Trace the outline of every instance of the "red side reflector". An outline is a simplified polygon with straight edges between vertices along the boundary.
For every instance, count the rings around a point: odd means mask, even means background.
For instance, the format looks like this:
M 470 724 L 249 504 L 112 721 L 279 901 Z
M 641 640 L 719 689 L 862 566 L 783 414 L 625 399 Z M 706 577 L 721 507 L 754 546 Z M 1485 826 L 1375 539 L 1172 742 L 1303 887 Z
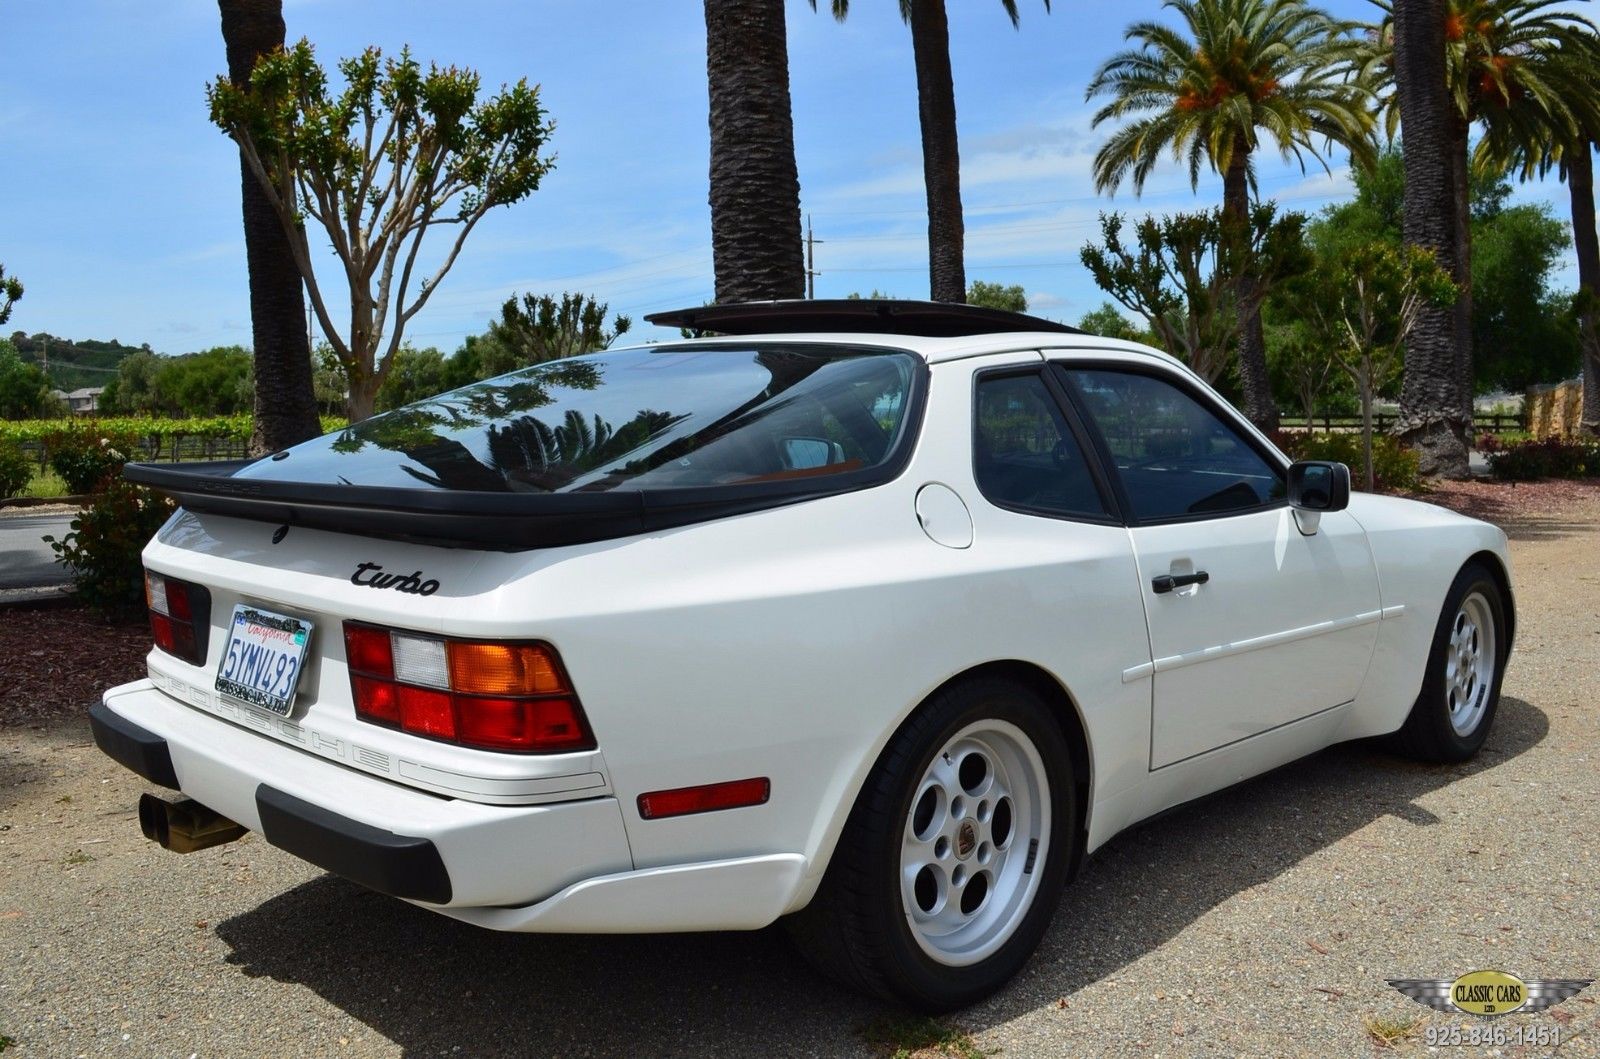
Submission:
M 637 800 L 640 816 L 646 820 L 763 804 L 768 801 L 770 794 L 770 779 L 763 777 L 641 794 Z

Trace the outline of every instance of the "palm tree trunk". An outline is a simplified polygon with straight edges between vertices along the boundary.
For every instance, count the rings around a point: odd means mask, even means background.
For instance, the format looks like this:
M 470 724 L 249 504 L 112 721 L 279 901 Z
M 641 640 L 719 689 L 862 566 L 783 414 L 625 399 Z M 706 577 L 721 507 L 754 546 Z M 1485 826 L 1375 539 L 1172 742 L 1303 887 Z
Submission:
M 710 202 L 716 302 L 801 298 L 804 289 L 798 179 L 794 146 L 783 0 L 705 0 L 710 139 Z
M 1458 298 L 1454 306 L 1456 355 L 1465 436 L 1470 439 L 1475 390 L 1472 314 L 1471 250 L 1472 246 L 1470 168 L 1469 151 L 1470 126 L 1466 120 L 1457 115 L 1452 123 L 1450 153 L 1457 261 L 1452 277 L 1458 288 Z
M 1449 154 L 1455 111 L 1447 88 L 1444 32 L 1445 0 L 1394 0 L 1396 90 L 1404 125 L 1404 241 L 1431 252 L 1442 267 L 1453 275 L 1458 273 L 1459 251 L 1456 223 L 1453 168 Z M 1424 305 L 1408 338 L 1397 434 L 1419 453 L 1419 470 L 1426 475 L 1468 476 L 1468 452 L 1464 432 L 1455 307 Z
M 242 211 L 249 281 L 254 359 L 254 413 L 250 452 L 257 456 L 282 449 L 322 433 L 314 389 L 302 280 L 280 220 L 240 152 Z M 218 0 L 230 79 L 236 84 L 246 84 L 258 56 L 282 47 L 286 36 L 280 0 Z
M 948 25 L 944 0 L 910 0 L 909 15 L 917 82 L 927 204 L 931 299 L 959 303 L 966 301 L 966 284 L 964 268 L 964 224 L 960 193 L 959 154 L 952 70 L 950 65 Z
M 1567 159 L 1567 175 L 1580 286 L 1579 301 L 1580 346 L 1583 358 L 1581 432 L 1600 435 L 1600 241 L 1597 237 L 1593 176 L 1592 144 L 1586 140 L 1575 148 Z
M 1245 269 L 1236 278 L 1236 311 L 1238 315 L 1239 374 L 1246 416 L 1262 431 L 1278 430 L 1279 418 L 1266 361 L 1264 333 L 1259 299 L 1256 295 L 1256 278 Z M 1224 222 L 1236 226 L 1241 238 L 1248 239 L 1250 219 L 1249 188 L 1249 146 L 1236 143 L 1228 168 L 1224 174 Z

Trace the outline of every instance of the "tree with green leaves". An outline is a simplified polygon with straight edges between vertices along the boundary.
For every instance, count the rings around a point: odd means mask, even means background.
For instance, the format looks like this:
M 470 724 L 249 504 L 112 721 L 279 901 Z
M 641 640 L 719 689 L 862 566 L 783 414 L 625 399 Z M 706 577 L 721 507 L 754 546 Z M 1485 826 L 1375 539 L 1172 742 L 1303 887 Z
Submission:
M 1337 21 L 1303 0 L 1166 0 L 1183 22 L 1182 30 L 1148 20 L 1130 25 L 1124 38 L 1137 45 L 1109 58 L 1092 77 L 1086 95 L 1110 97 L 1092 120 L 1096 127 L 1110 120 L 1124 121 L 1095 154 L 1094 175 L 1097 191 L 1112 192 L 1127 179 L 1138 193 L 1164 154 L 1185 165 L 1194 188 L 1206 166 L 1223 176 L 1224 218 L 1242 228 L 1248 227 L 1254 157 L 1266 144 L 1303 163 L 1307 154 L 1327 168 L 1322 143 L 1339 144 L 1362 165 L 1371 160 L 1373 123 L 1366 86 L 1350 74 L 1362 53 L 1348 23 Z M 1257 277 L 1243 271 L 1230 278 L 1239 289 L 1233 303 L 1239 314 L 1239 372 L 1246 414 L 1265 430 L 1277 426 L 1277 412 L 1266 364 Z
M 1122 241 L 1123 216 L 1115 213 L 1101 215 L 1102 243 L 1085 245 L 1080 258 L 1098 285 L 1125 309 L 1143 319 L 1168 352 L 1180 358 L 1208 382 L 1218 379 L 1227 369 L 1240 327 L 1279 281 L 1303 271 L 1310 263 L 1304 240 L 1305 215 L 1292 212 L 1278 215 L 1274 203 L 1253 206 L 1247 217 L 1248 229 L 1241 230 L 1218 210 L 1144 218 L 1134 225 L 1132 245 Z M 1233 278 L 1248 268 L 1257 281 L 1243 291 Z M 1240 299 L 1251 302 L 1241 312 Z
M 1155 345 L 1160 341 L 1148 331 L 1142 331 L 1123 314 L 1112 302 L 1106 301 L 1096 308 L 1085 313 L 1075 326 L 1090 335 Z
M 15 302 L 21 299 L 24 293 L 24 286 L 16 276 L 6 276 L 4 265 L 0 265 L 0 325 L 5 324 L 9 319 Z
M 356 421 L 370 416 L 391 355 L 400 348 L 406 326 L 423 307 L 456 260 L 470 232 L 491 209 L 516 203 L 536 191 L 554 160 L 542 153 L 553 130 L 534 87 L 523 80 L 480 99 L 480 77 L 469 69 L 429 66 L 425 71 L 407 50 L 386 60 L 375 47 L 337 64 L 344 86 L 334 91 L 308 40 L 289 48 L 259 58 L 245 87 L 221 76 L 207 89 L 212 121 L 236 142 L 283 226 L 319 323 L 347 376 L 349 417 Z M 327 235 L 350 297 L 348 328 L 338 327 L 315 271 L 309 229 L 313 221 Z M 436 227 L 454 231 L 437 263 L 418 276 L 419 251 L 426 235 Z
M 1494 136 L 1527 135 L 1534 130 L 1570 125 L 1572 102 L 1593 91 L 1587 85 L 1567 82 L 1560 66 L 1545 59 L 1569 47 L 1582 49 L 1586 21 L 1553 0 L 1375 0 L 1387 15 L 1371 29 L 1364 73 L 1385 100 L 1389 133 L 1402 126 L 1406 168 L 1406 241 L 1431 251 L 1457 282 L 1458 298 L 1448 323 L 1436 309 L 1425 310 L 1408 352 L 1399 428 L 1402 437 L 1419 450 L 1421 471 L 1459 477 L 1467 473 L 1466 437 L 1471 425 L 1474 364 L 1470 134 L 1481 121 Z
M 704 0 L 710 131 L 709 198 L 716 302 L 801 298 L 805 293 L 805 276 L 801 240 L 798 174 L 795 153 L 783 0 Z
M 1540 79 L 1559 88 L 1561 107 L 1553 108 L 1537 95 L 1511 91 L 1490 97 L 1496 105 L 1473 157 L 1477 166 L 1500 170 L 1515 169 L 1522 180 L 1556 171 L 1567 186 L 1579 284 L 1574 300 L 1574 320 L 1582 364 L 1583 394 L 1580 431 L 1600 435 L 1600 239 L 1597 235 L 1593 169 L 1593 151 L 1600 138 L 1600 98 L 1590 87 L 1600 78 L 1600 32 L 1586 24 L 1557 47 L 1527 52 L 1517 57 L 1521 64 L 1542 67 Z
M 1458 293 L 1450 276 L 1426 250 L 1413 246 L 1397 247 L 1381 241 L 1340 248 L 1336 254 L 1320 256 L 1312 269 L 1296 281 L 1298 316 L 1311 323 L 1325 350 L 1356 386 L 1361 409 L 1365 481 L 1368 492 L 1375 490 L 1372 454 L 1373 407 L 1376 396 L 1400 375 L 1405 344 L 1426 305 L 1450 306 Z
M 609 306 L 585 294 L 565 292 L 559 296 L 524 294 L 520 300 L 514 295 L 503 304 L 500 317 L 490 323 L 488 337 L 499 344 L 515 358 L 515 366 L 520 367 L 606 349 L 617 337 L 631 329 L 631 318 L 620 314 L 614 316 L 607 330 L 606 317 Z
M 241 151 L 240 160 L 242 214 L 250 300 L 255 383 L 250 451 L 257 456 L 280 450 L 322 433 L 313 386 L 302 279 L 287 235 L 272 204 Z M 281 0 L 218 0 L 230 82 L 245 91 L 257 60 L 282 48 L 286 40 Z
M 38 366 L 22 361 L 15 347 L 9 340 L 0 339 L 0 418 L 17 419 L 41 417 L 50 414 L 54 400 L 51 396 L 48 380 Z
M 910 29 L 917 86 L 927 207 L 931 298 L 936 301 L 962 302 L 967 296 L 964 259 L 964 221 L 960 192 L 959 148 L 945 0 L 900 0 L 900 14 Z M 1014 29 L 1021 24 L 1016 0 L 999 0 Z M 830 9 L 837 20 L 844 21 L 848 14 L 850 0 L 831 0 Z M 1050 0 L 1042 0 L 1048 13 Z M 814 10 L 818 0 L 810 0 Z
M 1024 287 L 1019 284 L 1007 285 L 975 279 L 969 286 L 965 301 L 970 304 L 1000 310 L 1021 313 L 1025 313 L 1029 307 Z

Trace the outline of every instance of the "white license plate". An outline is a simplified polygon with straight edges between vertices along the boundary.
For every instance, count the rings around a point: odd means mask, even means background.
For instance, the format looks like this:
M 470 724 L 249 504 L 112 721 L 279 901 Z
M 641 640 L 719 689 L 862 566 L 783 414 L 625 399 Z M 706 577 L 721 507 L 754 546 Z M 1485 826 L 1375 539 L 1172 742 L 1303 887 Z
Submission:
M 240 701 L 286 717 L 291 711 L 313 626 L 311 622 L 238 603 L 233 612 L 226 651 L 219 664 L 215 685 L 216 691 Z

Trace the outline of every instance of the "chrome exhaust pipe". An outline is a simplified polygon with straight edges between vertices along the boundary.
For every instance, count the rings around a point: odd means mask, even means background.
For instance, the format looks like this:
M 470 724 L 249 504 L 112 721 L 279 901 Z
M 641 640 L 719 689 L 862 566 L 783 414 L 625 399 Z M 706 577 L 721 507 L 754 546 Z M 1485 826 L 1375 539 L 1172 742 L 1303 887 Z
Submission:
M 186 853 L 231 842 L 243 836 L 248 829 L 187 797 L 171 802 L 147 792 L 140 797 L 139 818 L 141 830 L 148 839 L 173 852 Z

